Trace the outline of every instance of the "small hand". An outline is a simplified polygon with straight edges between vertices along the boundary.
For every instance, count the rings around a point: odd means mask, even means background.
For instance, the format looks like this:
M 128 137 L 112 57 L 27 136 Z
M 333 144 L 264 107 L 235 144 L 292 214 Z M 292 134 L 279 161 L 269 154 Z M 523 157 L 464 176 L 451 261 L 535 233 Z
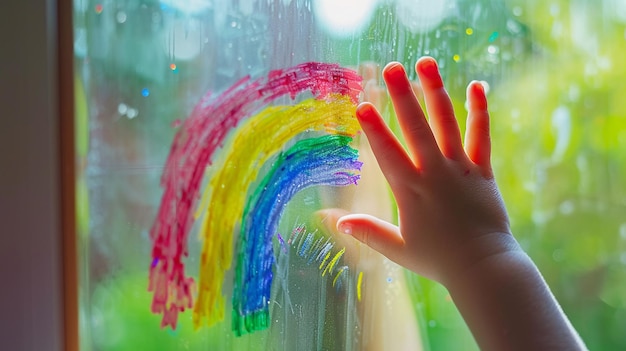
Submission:
M 367 102 L 360 104 L 357 110 L 357 117 L 370 143 L 372 150 L 397 202 L 399 214 L 399 227 L 370 215 L 352 214 L 341 217 L 337 223 L 338 230 L 353 236 L 398 263 L 423 276 L 443 282 L 467 266 L 500 252 L 515 249 L 516 243 L 510 233 L 508 216 L 493 177 L 490 161 L 489 117 L 484 89 L 480 83 L 474 81 L 468 86 L 467 95 L 469 109 L 464 148 L 450 98 L 445 90 L 435 59 L 426 56 L 417 62 L 416 69 L 421 85 L 429 118 L 428 122 L 402 65 L 398 63 L 389 63 L 382 72 L 408 149 L 403 147 L 372 104 Z

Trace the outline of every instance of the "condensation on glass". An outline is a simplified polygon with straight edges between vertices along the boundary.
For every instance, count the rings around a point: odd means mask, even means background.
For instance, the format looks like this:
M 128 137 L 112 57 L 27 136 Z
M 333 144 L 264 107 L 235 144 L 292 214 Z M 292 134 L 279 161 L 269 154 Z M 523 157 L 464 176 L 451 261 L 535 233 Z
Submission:
M 626 303 L 626 231 L 626 106 L 622 98 L 626 93 L 626 6 L 623 1 L 357 0 L 192 0 L 74 0 L 77 124 L 77 214 L 80 250 L 80 342 L 83 350 L 286 350 L 477 349 L 444 287 L 407 272 L 347 238 L 329 233 L 320 210 L 331 207 L 371 213 L 394 221 L 394 203 L 367 147 L 356 131 L 349 133 L 340 111 L 352 111 L 357 98 L 371 100 L 393 121 L 380 76 L 381 66 L 395 59 L 410 68 L 421 55 L 437 58 L 463 127 L 464 89 L 471 80 L 481 80 L 487 88 L 493 120 L 493 165 L 510 213 L 513 231 L 539 266 L 571 320 L 592 349 L 625 349 Z M 150 275 L 171 252 L 155 258 L 154 226 L 163 207 L 172 215 L 160 225 L 188 226 L 185 245 L 161 247 L 179 249 L 190 296 L 197 301 L 199 287 L 223 294 L 223 316 L 195 318 L 193 306 L 177 314 L 174 321 L 151 311 L 155 300 Z M 320 175 L 330 167 L 361 168 L 358 186 L 351 179 L 306 178 L 310 185 L 288 194 L 278 166 L 286 157 L 318 157 Z M 237 232 L 267 228 L 275 229 L 262 237 L 271 244 L 264 246 L 272 278 L 246 285 L 236 266 L 246 259 Z M 230 260 L 203 262 L 202 218 L 208 214 L 200 194 L 205 189 L 222 200 L 209 206 L 223 217 L 210 217 L 209 227 L 238 210 L 244 219 L 232 222 L 218 253 Z M 202 174 L 194 187 L 172 187 L 172 197 L 187 195 L 192 207 L 184 211 L 165 201 L 167 169 L 183 169 L 167 179 L 180 185 L 187 166 Z M 176 142 L 215 143 L 209 163 L 196 148 L 167 163 Z M 277 123 L 260 126 L 245 124 L 263 111 L 281 116 Z M 353 163 L 333 163 L 329 155 L 356 149 L 361 154 Z M 203 285 L 199 279 L 205 269 L 225 276 Z M 211 130 L 191 127 L 194 118 L 214 121 Z M 321 149 L 310 151 L 312 140 L 336 147 L 330 154 Z M 308 86 L 276 93 L 290 79 Z M 255 173 L 245 187 L 235 186 L 242 172 Z M 234 169 L 246 165 L 220 182 L 213 181 L 222 170 Z M 251 313 L 249 318 L 232 312 L 234 304 Z M 175 301 L 172 288 L 160 301 Z M 295 127 L 297 120 L 309 123 L 301 131 Z M 331 118 L 311 123 L 324 112 Z M 227 94 L 235 85 L 237 94 Z

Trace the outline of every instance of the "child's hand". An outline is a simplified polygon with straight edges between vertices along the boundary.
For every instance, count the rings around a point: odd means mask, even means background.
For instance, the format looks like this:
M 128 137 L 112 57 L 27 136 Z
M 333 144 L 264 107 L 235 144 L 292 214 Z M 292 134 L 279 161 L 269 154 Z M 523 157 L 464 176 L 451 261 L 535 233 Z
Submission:
M 563 313 L 533 262 L 520 248 L 510 232 L 508 216 L 493 177 L 490 162 L 489 118 L 483 86 L 475 81 L 467 88 L 468 114 L 464 148 L 450 99 L 445 90 L 434 59 L 427 57 L 418 60 L 416 67 L 429 117 L 428 122 L 400 63 L 390 63 L 382 72 L 408 148 L 408 153 L 385 124 L 372 103 L 362 103 L 357 109 L 357 116 L 368 139 L 375 157 L 394 194 L 399 210 L 399 227 L 370 215 L 356 214 L 343 215 L 339 210 L 328 210 L 326 219 L 336 223 L 338 231 L 350 234 L 394 261 L 426 277 L 437 280 L 445 285 L 482 350 L 586 350 L 584 344 Z M 359 203 L 369 205 L 378 200 L 370 198 Z
M 435 60 L 425 56 L 416 63 L 416 70 L 421 83 L 429 119 L 427 121 L 401 63 L 389 63 L 383 73 L 408 149 L 404 148 L 385 124 L 375 107 L 370 103 L 362 103 L 357 109 L 357 117 L 370 143 L 375 156 L 394 194 L 399 210 L 399 227 L 369 215 L 352 214 L 341 217 L 337 223 L 338 230 L 351 235 L 398 263 L 421 275 L 445 283 L 464 269 L 490 256 L 510 250 L 518 250 L 517 244 L 510 233 L 508 217 L 493 177 L 490 161 L 489 119 L 483 86 L 477 82 L 470 83 L 467 90 L 469 112 L 467 118 L 467 130 L 464 149 L 450 99 L 444 87 Z

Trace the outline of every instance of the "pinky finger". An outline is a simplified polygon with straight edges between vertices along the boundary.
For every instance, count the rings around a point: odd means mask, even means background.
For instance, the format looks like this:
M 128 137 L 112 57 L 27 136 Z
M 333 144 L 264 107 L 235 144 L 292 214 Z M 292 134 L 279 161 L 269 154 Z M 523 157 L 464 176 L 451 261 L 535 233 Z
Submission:
M 487 102 L 483 85 L 480 82 L 474 81 L 469 84 L 467 89 L 468 113 L 466 126 L 465 143 L 465 151 L 472 162 L 479 166 L 491 176 L 491 170 L 490 160 L 491 154 L 491 141 L 490 136 L 489 113 L 487 107 Z

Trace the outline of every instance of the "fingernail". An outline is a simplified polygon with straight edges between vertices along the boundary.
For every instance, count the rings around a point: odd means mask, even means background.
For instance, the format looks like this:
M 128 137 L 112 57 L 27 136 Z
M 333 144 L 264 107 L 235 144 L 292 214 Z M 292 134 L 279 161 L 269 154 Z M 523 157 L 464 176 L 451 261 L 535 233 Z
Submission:
M 485 85 L 486 83 L 482 81 L 472 81 L 470 84 L 471 94 L 475 97 L 470 99 L 467 106 L 475 109 L 487 110 L 487 99 L 486 95 L 487 93 L 487 89 Z M 468 94 L 470 93 L 468 90 Z
M 431 78 L 435 78 L 439 76 L 439 73 L 437 64 L 435 60 L 431 58 L 427 58 L 422 60 L 419 66 L 422 72 L 422 73 Z
M 350 235 L 352 234 L 352 226 L 346 223 L 343 223 L 339 225 L 339 231 L 345 234 Z
M 476 91 L 484 95 L 485 94 L 485 90 L 484 86 L 481 82 L 477 81 L 473 81 L 472 84 L 474 84 L 473 86 Z
M 400 72 L 404 73 L 404 66 L 402 66 L 402 64 L 398 62 L 391 62 L 385 67 L 385 71 L 388 73 L 397 74 Z
M 356 113 L 360 120 L 363 120 L 368 121 L 372 119 L 374 114 L 373 108 L 374 108 L 372 104 L 370 103 L 362 103 L 357 106 Z

